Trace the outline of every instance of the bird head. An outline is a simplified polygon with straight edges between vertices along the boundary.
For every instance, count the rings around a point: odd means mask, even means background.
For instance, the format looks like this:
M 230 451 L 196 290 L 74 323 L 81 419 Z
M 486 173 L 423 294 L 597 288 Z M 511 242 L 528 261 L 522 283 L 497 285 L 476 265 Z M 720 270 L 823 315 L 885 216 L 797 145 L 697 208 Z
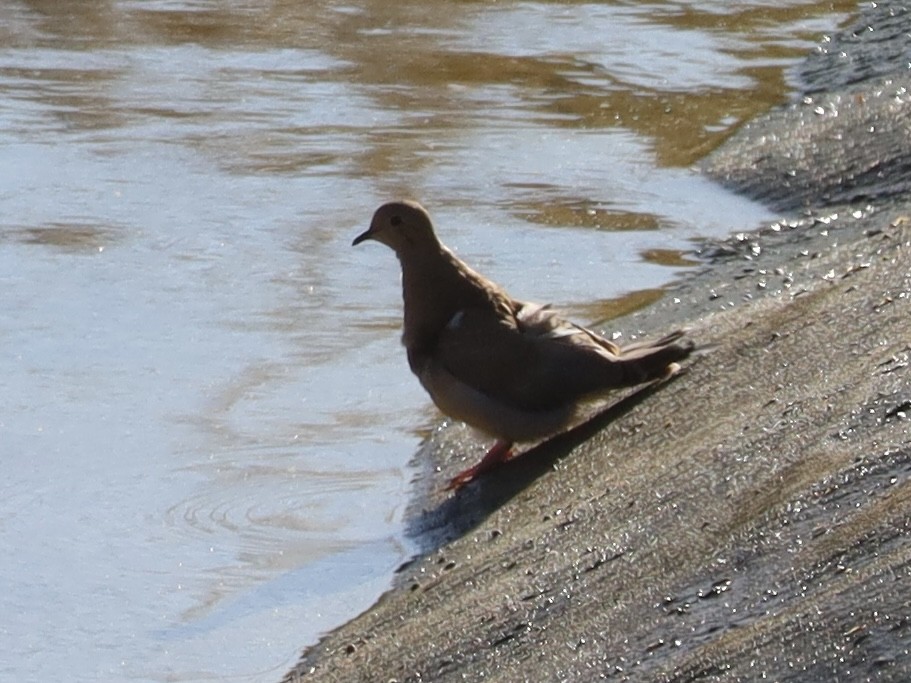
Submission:
M 432 248 L 439 248 L 439 242 L 435 235 L 429 214 L 420 204 L 414 201 L 407 200 L 387 203 L 379 207 L 374 214 L 369 229 L 353 240 L 352 247 L 368 240 L 373 240 L 389 246 L 400 256 L 414 250 Z

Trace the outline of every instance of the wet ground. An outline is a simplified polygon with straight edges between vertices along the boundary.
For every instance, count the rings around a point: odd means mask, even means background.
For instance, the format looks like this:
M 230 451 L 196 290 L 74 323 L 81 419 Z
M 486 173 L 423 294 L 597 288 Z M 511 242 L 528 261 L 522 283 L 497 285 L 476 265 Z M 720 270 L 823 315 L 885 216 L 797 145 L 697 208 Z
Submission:
M 348 248 L 379 202 L 406 193 L 430 206 L 447 241 L 469 260 L 526 298 L 555 301 L 583 321 L 599 321 L 658 298 L 660 287 L 692 264 L 692 240 L 756 227 L 772 213 L 721 188 L 690 167 L 746 120 L 791 96 L 790 66 L 842 18 L 852 2 L 463 3 L 123 0 L 14 0 L 0 5 L 0 458 L 5 476 L 0 484 L 0 678 L 15 680 L 276 680 L 296 660 L 301 646 L 373 604 L 417 546 L 404 532 L 415 451 L 440 420 L 407 370 L 398 340 L 400 308 L 397 265 L 387 254 Z

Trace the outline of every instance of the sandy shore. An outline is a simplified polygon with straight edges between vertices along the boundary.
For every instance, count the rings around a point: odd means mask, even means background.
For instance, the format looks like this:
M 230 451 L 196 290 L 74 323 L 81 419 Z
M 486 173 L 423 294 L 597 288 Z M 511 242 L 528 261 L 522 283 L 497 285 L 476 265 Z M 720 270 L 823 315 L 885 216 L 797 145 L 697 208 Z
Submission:
M 458 425 L 439 429 L 420 456 L 429 468 L 409 522 L 426 553 L 400 570 L 395 586 L 372 609 L 310 647 L 286 681 L 474 681 L 911 680 L 911 205 L 907 204 L 911 146 L 911 84 L 904 36 L 911 28 L 911 15 L 881 3 L 833 41 L 832 54 L 815 54 L 804 66 L 807 97 L 744 128 L 705 163 L 706 172 L 791 214 L 778 224 L 704 248 L 712 263 L 647 309 L 610 324 L 627 338 L 684 325 L 707 350 L 670 382 L 630 394 L 573 431 L 552 439 L 453 497 L 439 491 L 449 475 L 478 455 L 478 444 Z

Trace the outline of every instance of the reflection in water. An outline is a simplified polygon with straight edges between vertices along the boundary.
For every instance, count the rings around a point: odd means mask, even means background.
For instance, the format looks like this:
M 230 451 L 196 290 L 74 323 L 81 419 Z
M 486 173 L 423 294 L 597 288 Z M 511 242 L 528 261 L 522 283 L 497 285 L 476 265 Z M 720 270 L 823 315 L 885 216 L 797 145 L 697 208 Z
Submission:
M 661 218 L 657 215 L 639 212 L 616 210 L 583 197 L 573 198 L 564 197 L 542 201 L 529 201 L 526 206 L 517 205 L 513 214 L 530 222 L 553 227 L 567 227 L 617 231 L 637 231 L 656 230 L 661 227 Z M 548 194 L 547 190 L 555 190 L 556 188 L 540 185 L 533 188 L 539 194 Z M 516 189 L 520 190 L 520 185 L 516 184 Z
M 399 523 L 412 476 L 405 465 L 438 417 L 409 374 L 399 342 L 398 264 L 348 247 L 381 200 L 412 195 L 427 203 L 447 244 L 520 297 L 563 305 L 574 318 L 602 323 L 660 297 L 695 237 L 749 228 L 767 215 L 696 176 L 688 167 L 744 121 L 787 96 L 783 66 L 800 55 L 854 3 L 790 2 L 533 2 L 331 3 L 171 0 L 70 2 L 21 0 L 0 4 L 0 336 L 4 341 L 0 450 L 6 473 L 0 487 L 0 540 L 10 551 L 0 569 L 6 655 L 0 676 L 12 680 L 65 677 L 69 680 L 277 680 L 305 643 L 371 604 L 407 553 Z
M 644 260 L 653 263 L 657 263 L 666 266 L 681 268 L 698 265 L 700 263 L 690 256 L 690 252 L 684 252 L 679 250 L 654 248 L 643 251 L 641 255 Z
M 43 245 L 74 253 L 95 253 L 103 251 L 106 245 L 111 244 L 118 236 L 117 231 L 90 224 L 73 224 L 59 223 L 42 226 L 28 227 L 17 229 L 11 229 L 6 232 L 6 236 L 26 244 Z

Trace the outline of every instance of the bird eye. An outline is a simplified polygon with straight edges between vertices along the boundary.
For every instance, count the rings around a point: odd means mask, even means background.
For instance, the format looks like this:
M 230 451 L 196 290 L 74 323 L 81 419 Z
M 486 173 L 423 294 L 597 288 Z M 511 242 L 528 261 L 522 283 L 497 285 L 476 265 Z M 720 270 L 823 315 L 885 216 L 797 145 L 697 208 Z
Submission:
M 402 221 L 401 217 L 397 215 L 393 215 L 390 219 L 390 224 L 393 226 L 397 226 L 401 225 Z

